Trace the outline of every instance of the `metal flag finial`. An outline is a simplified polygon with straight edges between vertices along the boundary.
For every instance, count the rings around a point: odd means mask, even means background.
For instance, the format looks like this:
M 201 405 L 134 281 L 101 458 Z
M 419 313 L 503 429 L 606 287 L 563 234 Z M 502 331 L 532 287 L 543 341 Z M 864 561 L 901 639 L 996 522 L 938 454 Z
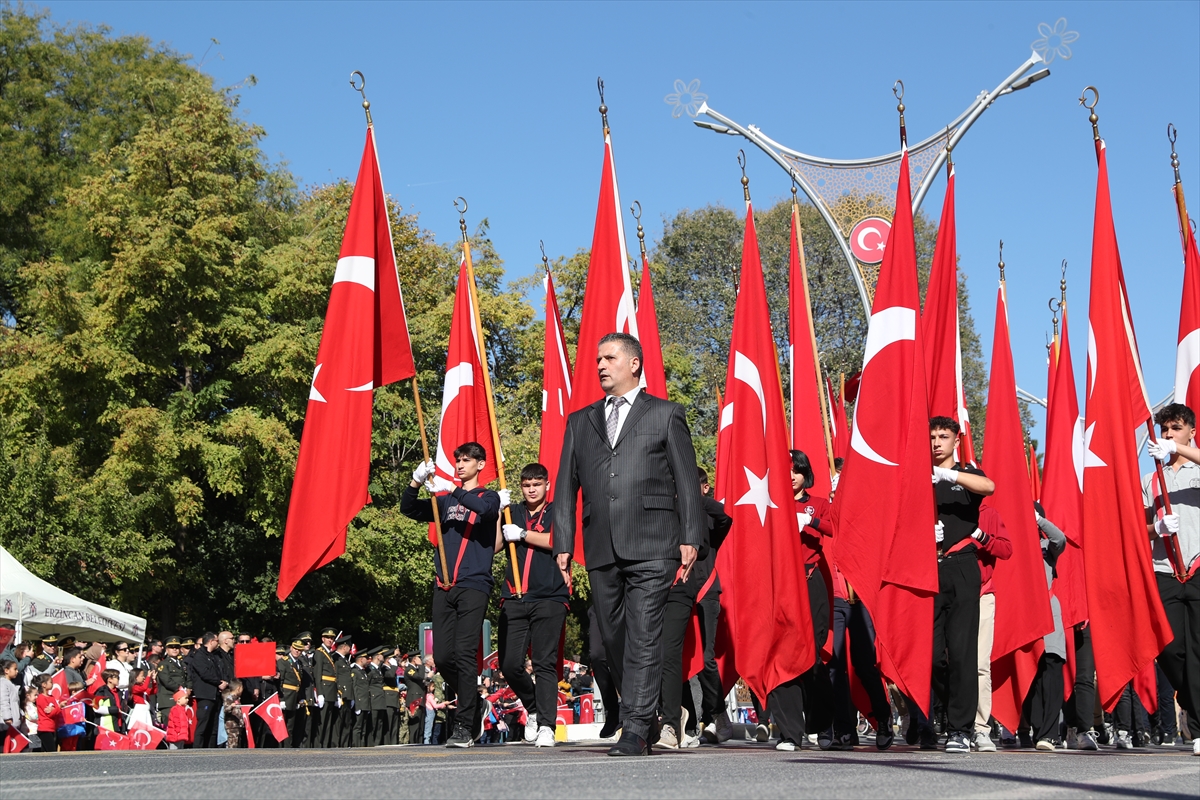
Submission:
M 1179 162 L 1175 147 L 1177 136 L 1177 130 L 1172 123 L 1168 123 L 1167 130 L 1167 136 L 1171 146 L 1171 164 L 1173 168 L 1176 186 L 1181 183 L 1181 179 L 1179 169 Z
M 1079 99 L 1079 104 L 1088 109 L 1090 113 L 1088 118 L 1093 130 L 1094 141 L 1099 142 L 1101 138 L 1098 129 L 1098 116 L 1094 110 L 1099 100 L 1099 90 L 1095 87 L 1090 85 L 1085 87 Z M 1087 102 L 1087 94 L 1090 90 L 1093 94 L 1093 99 L 1090 105 Z
M 798 188 L 796 180 L 794 175 L 792 175 L 792 184 L 791 189 L 793 208 L 798 210 Z
M 1067 269 L 1067 259 L 1063 259 L 1061 266 L 1060 291 L 1061 299 L 1059 305 L 1060 310 L 1066 303 L 1066 293 L 1067 283 L 1065 277 Z
M 640 250 L 643 260 L 646 260 L 647 254 L 645 243 L 645 235 L 643 227 L 641 223 L 642 209 L 639 201 L 635 200 L 634 205 L 629 208 L 637 223 L 637 235 L 639 240 Z
M 362 104 L 366 117 L 368 127 L 372 127 L 373 123 L 370 108 L 370 102 L 365 96 L 365 76 L 361 71 L 356 70 L 351 73 L 350 84 L 355 91 L 359 92 L 362 97 Z M 356 84 L 356 77 L 358 81 Z
M 892 92 L 898 101 L 897 110 L 899 114 L 901 144 L 903 149 L 907 147 L 907 141 L 906 126 L 904 114 L 905 110 L 905 106 L 903 102 L 904 92 L 904 85 L 902 80 L 897 79 L 893 86 Z
M 743 187 L 745 201 L 749 203 L 751 199 L 749 191 L 749 181 L 746 175 L 746 158 L 744 150 L 739 149 L 737 160 L 742 172 L 741 183 Z
M 453 203 L 454 207 L 459 213 L 459 225 L 463 241 L 468 242 L 467 227 L 465 219 L 465 214 L 468 209 L 468 204 L 464 197 L 460 196 Z M 462 209 L 458 208 L 460 200 L 462 204 Z
M 1003 260 L 1003 248 L 1004 244 L 1002 238 L 999 242 L 999 259 L 998 266 L 1000 274 L 1000 279 L 1003 283 L 1005 279 L 1005 263 Z
M 947 124 L 946 129 L 946 146 L 945 144 L 946 158 L 947 175 L 948 179 L 953 172 L 952 150 L 953 150 L 951 127 Z
M 600 105 L 598 110 L 602 117 L 602 123 L 604 135 L 606 137 L 610 134 L 609 124 L 607 118 L 607 114 L 608 108 L 605 103 L 604 92 L 604 82 L 602 77 L 597 77 L 597 85 L 600 98 Z
M 1058 314 L 1062 306 L 1062 302 L 1057 298 L 1051 297 L 1048 302 L 1048 306 L 1052 313 L 1052 322 L 1055 339 L 1057 339 L 1059 334 L 1059 321 Z
M 542 256 L 543 267 L 549 275 L 549 264 L 545 249 L 543 240 L 539 240 L 539 244 Z

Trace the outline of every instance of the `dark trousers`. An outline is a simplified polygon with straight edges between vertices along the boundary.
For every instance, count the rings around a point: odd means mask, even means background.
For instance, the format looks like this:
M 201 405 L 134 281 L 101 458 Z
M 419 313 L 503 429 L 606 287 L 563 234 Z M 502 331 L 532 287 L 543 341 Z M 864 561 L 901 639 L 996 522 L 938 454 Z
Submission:
M 372 710 L 373 726 L 372 744 L 377 746 L 396 743 L 388 739 L 397 711 L 397 709 L 387 708 Z
M 594 605 L 588 607 L 589 629 L 589 655 L 594 683 L 601 698 L 606 719 L 606 725 L 613 719 L 620 720 L 620 703 L 616 685 L 608 666 L 608 660 Z
M 41 744 L 41 752 L 46 753 L 50 753 L 57 752 L 57 734 L 53 731 L 39 731 L 37 734 Z
M 625 731 L 646 739 L 654 724 L 661 683 L 663 644 L 662 640 L 664 609 L 674 575 L 679 565 L 679 560 L 652 560 L 640 562 L 622 561 L 588 570 L 599 625 L 609 659 L 608 666 L 621 697 L 621 714 Z
M 662 644 L 663 656 L 661 679 L 661 697 L 662 725 L 670 725 L 681 740 L 682 734 L 680 727 L 685 681 L 683 675 L 683 648 L 687 629 L 691 622 L 693 601 L 690 595 L 675 588 L 670 591 L 663 614 Z
M 313 708 L 312 726 L 314 733 L 313 747 L 320 748 L 329 748 L 336 747 L 336 739 L 337 715 L 336 700 L 332 701 L 326 700 L 323 708 Z
M 789 740 L 798 746 L 802 745 L 806 735 L 805 714 L 805 692 L 802 678 L 797 678 L 782 684 L 768 694 L 769 718 L 778 727 L 781 740 Z M 761 715 L 758 722 L 765 725 L 766 721 Z
M 386 744 L 393 745 L 400 744 L 399 739 L 400 729 L 402 722 L 402 711 L 399 707 L 394 709 L 389 709 L 389 720 L 388 729 L 386 737 Z
M 434 646 L 434 658 L 438 669 L 458 700 L 454 729 L 474 738 L 479 728 L 478 659 L 482 626 L 488 603 L 488 595 L 482 591 L 456 586 L 448 591 L 434 588 L 432 619 Z
M 1073 630 L 1073 637 L 1068 635 L 1068 647 L 1073 646 L 1075 651 L 1075 676 L 1072 696 L 1063 706 L 1064 717 L 1069 727 L 1073 727 L 1081 732 L 1092 730 L 1096 703 L 1095 665 L 1089 626 L 1076 626 Z
M 1132 733 L 1150 729 L 1148 716 L 1131 682 L 1124 689 L 1112 715 L 1114 726 L 1117 731 L 1126 731 Z
M 1175 688 L 1180 707 L 1187 712 L 1189 725 L 1196 719 L 1200 719 L 1200 571 L 1182 585 L 1171 574 L 1155 573 L 1163 607 L 1175 637 L 1167 646 L 1159 657 L 1158 662 L 1171 686 Z
M 424 716 L 425 712 L 424 703 L 424 698 L 422 697 L 416 713 L 410 715 L 408 724 L 409 744 L 421 744 L 424 740 Z M 409 703 L 413 702 L 410 698 Z
M 852 604 L 841 598 L 834 598 L 833 646 L 834 652 L 831 675 L 834 697 L 834 732 L 836 737 L 856 732 L 857 716 L 850 689 L 848 667 L 852 665 L 859 681 L 867 693 L 871 707 L 871 715 L 878 731 L 891 726 L 891 708 L 875 663 L 875 634 L 872 620 L 865 606 L 860 601 Z M 849 652 L 847 653 L 847 630 L 849 635 Z
M 307 724 L 307 714 L 305 708 L 289 708 L 284 711 L 284 721 L 289 737 L 281 743 L 280 747 L 297 748 L 303 746 Z
M 367 747 L 370 743 L 371 721 L 371 711 L 364 709 L 356 709 L 352 737 L 352 747 Z
M 1056 740 L 1059 730 L 1059 712 L 1063 704 L 1063 670 L 1064 660 L 1055 654 L 1045 653 L 1040 658 L 1035 677 L 1023 705 L 1023 718 L 1029 721 L 1033 741 L 1048 740 Z
M 707 594 L 697 605 L 697 612 L 700 618 L 702 634 L 704 638 L 704 667 L 698 678 L 702 694 L 702 708 L 700 714 L 700 722 L 707 724 L 724 710 L 724 697 L 721 679 L 715 657 L 715 642 L 720 608 L 718 583 L 714 580 L 714 585 Z
M 194 743 L 194 748 L 216 748 L 217 722 L 219 714 L 219 706 L 216 700 L 196 700 L 196 725 Z
M 503 603 L 499 621 L 499 656 L 502 673 L 528 712 L 536 713 L 539 727 L 554 728 L 557 714 L 557 684 L 562 675 L 558 649 L 568 608 L 564 603 L 552 600 L 530 601 L 508 599 Z M 527 650 L 531 655 L 531 659 L 537 684 L 524 669 L 524 660 Z
M 352 743 L 352 736 L 355 716 L 350 704 L 350 699 L 343 699 L 343 705 L 338 711 L 338 747 L 345 748 L 350 747 Z
M 1156 662 L 1157 694 L 1157 709 L 1151 716 L 1152 730 L 1157 730 L 1170 740 L 1174 739 L 1178 732 L 1178 723 L 1175 710 L 1175 700 L 1176 692 L 1163 671 L 1160 664 Z
M 978 561 L 973 551 L 965 550 L 942 558 L 938 563 L 939 593 L 935 599 L 933 639 L 933 688 L 946 707 L 948 731 L 973 735 L 978 696 L 977 661 L 978 657 L 979 600 L 981 583 Z

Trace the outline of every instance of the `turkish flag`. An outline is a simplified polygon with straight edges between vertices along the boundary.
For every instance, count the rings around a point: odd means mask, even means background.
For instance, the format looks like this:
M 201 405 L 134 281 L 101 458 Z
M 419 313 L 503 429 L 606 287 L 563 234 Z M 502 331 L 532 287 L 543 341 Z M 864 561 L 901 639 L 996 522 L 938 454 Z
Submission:
M 956 455 L 960 463 L 976 463 L 963 385 L 958 302 L 955 201 L 955 172 L 951 166 L 921 320 L 930 416 L 945 416 L 958 421 L 962 433 Z
M 90 672 L 90 677 L 88 681 L 88 688 L 94 691 L 99 685 L 103 685 L 104 681 L 102 675 L 107 667 L 106 656 L 106 652 L 101 652 L 99 659 Z
M 119 751 L 131 749 L 130 737 L 105 728 L 98 728 L 95 742 L 95 750 Z
M 728 363 L 726 408 L 732 408 L 732 446 L 723 466 L 729 473 L 720 477 L 728 493 L 724 500 L 726 513 L 733 519 L 732 527 L 717 556 L 717 569 L 721 577 L 721 619 L 733 636 L 717 646 L 732 644 L 733 668 L 758 697 L 765 699 L 773 689 L 811 669 L 818 655 L 811 635 L 812 623 L 790 476 L 791 460 L 787 448 L 788 428 L 752 210 L 748 202 L 742 264 Z M 727 661 L 729 649 L 721 654 Z
M 1083 541 L 1082 485 L 1083 481 L 1083 421 L 1080 417 L 1070 349 L 1067 307 L 1063 305 L 1061 331 L 1057 346 L 1051 354 L 1054 362 L 1054 377 L 1048 401 L 1045 456 L 1042 485 L 1042 504 L 1047 518 L 1062 530 L 1068 539 L 1068 547 L 1059 557 L 1056 564 L 1057 577 L 1053 589 L 1054 595 L 1059 599 L 1064 626 L 1068 629 L 1088 619 L 1087 602 L 1082 551 Z
M 642 270 L 639 285 L 636 314 L 637 334 L 643 350 L 642 374 L 648 394 L 667 400 L 667 389 L 663 356 L 648 260 L 643 253 L 642 258 Z
M 547 498 L 553 500 L 554 487 L 553 482 L 557 477 L 572 392 L 571 362 L 565 341 L 565 335 L 558 307 L 552 276 L 548 271 L 544 284 L 546 293 L 542 409 L 538 461 L 547 468 L 552 483 Z
M 29 747 L 31 740 L 10 724 L 5 733 L 3 748 L 3 754 L 14 754 L 19 753 Z
M 836 395 L 833 390 L 832 382 L 827 378 L 828 393 L 830 400 L 829 406 L 831 413 L 831 440 L 835 458 L 845 459 L 849 446 L 849 440 L 850 436 L 844 400 L 844 390 Z
M 732 453 L 733 417 L 733 406 L 727 394 L 723 399 L 718 388 L 718 398 L 719 420 L 715 453 L 715 474 L 713 479 L 714 499 L 723 504 L 728 496 L 726 481 L 730 474 L 728 459 Z
M 1035 443 L 1029 442 L 1028 466 L 1032 498 L 1036 501 L 1041 501 L 1041 479 L 1037 453 Z
M 286 600 L 302 577 L 344 554 L 346 529 L 353 518 L 370 500 L 368 489 L 371 455 L 372 404 L 374 388 L 415 376 L 411 346 L 397 272 L 386 201 L 380 176 L 373 132 L 369 127 L 331 290 L 309 396 L 284 537 L 277 596 Z
M 793 202 L 791 218 L 789 264 L 789 345 L 791 420 L 790 439 L 792 448 L 803 451 L 809 458 L 815 482 L 809 491 L 816 496 L 827 498 L 832 490 L 831 469 L 826 434 L 826 416 L 823 412 L 821 398 L 823 387 L 816 349 L 811 305 L 798 206 Z
M 1173 635 L 1161 603 L 1153 573 L 1138 468 L 1136 431 L 1149 420 L 1150 412 L 1141 381 L 1136 345 L 1111 209 L 1105 147 L 1102 141 L 1096 143 L 1099 163 L 1090 285 L 1088 376 L 1084 446 L 1083 493 L 1084 561 L 1087 578 L 1087 597 L 1097 674 L 1097 692 L 1106 711 L 1114 708 L 1125 686 L 1172 641 Z
M 279 743 L 289 736 L 283 716 L 283 711 L 279 703 L 278 692 L 271 695 L 254 709 L 253 713 L 258 714 L 267 724 L 272 734 Z
M 61 669 L 52 676 L 52 686 L 50 690 L 51 697 L 60 702 L 60 703 L 70 697 L 69 687 L 66 675 L 64 669 Z
M 1177 182 L 1174 187 L 1181 224 L 1181 236 L 1184 253 L 1184 274 L 1177 348 L 1174 403 L 1184 403 L 1194 410 L 1200 407 L 1200 374 L 1196 371 L 1200 363 L 1200 256 L 1192 226 L 1188 224 L 1182 185 Z
M 881 267 L 870 320 L 848 454 L 834 502 L 837 531 L 833 541 L 834 561 L 871 613 L 875 623 L 877 656 L 883 673 L 928 714 L 933 650 L 933 600 L 939 589 L 934 526 L 937 520 L 932 483 L 928 409 L 911 203 L 908 157 L 905 151 L 901 162 L 893 225 Z
M 277 668 L 275 646 L 274 642 L 253 642 L 249 643 L 236 644 L 234 650 L 235 678 L 259 678 L 269 675 L 275 675 Z
M 85 708 L 83 703 L 77 702 L 63 705 L 61 708 L 62 725 L 82 723 L 85 721 Z
M 165 737 L 166 731 L 140 721 L 133 724 L 128 732 L 129 749 L 148 751 L 156 750 Z
M 987 473 L 997 486 L 994 493 L 983 501 L 1001 515 L 1012 547 L 1011 557 L 995 562 L 992 584 L 996 605 L 992 651 L 993 691 L 993 715 L 1013 731 L 1018 726 L 1022 705 L 1036 671 L 1041 648 L 1029 647 L 1054 629 L 1039 534 L 1035 521 L 1023 430 L 1018 406 L 1009 332 L 1005 284 L 1001 283 L 997 300 L 984 449 Z

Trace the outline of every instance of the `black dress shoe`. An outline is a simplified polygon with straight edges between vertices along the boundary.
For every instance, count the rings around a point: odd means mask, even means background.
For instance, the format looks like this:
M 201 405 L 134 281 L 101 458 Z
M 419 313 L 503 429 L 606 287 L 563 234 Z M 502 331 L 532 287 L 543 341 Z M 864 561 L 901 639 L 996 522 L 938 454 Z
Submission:
M 622 720 L 618 717 L 607 718 L 599 734 L 600 738 L 605 739 L 612 737 L 622 726 Z
M 894 741 L 894 732 L 889 724 L 880 728 L 876 735 L 876 743 L 877 749 L 882 751 L 890 748 Z
M 650 754 L 650 748 L 646 741 L 641 737 L 628 731 L 625 731 L 615 746 L 608 751 L 608 756 L 645 756 Z

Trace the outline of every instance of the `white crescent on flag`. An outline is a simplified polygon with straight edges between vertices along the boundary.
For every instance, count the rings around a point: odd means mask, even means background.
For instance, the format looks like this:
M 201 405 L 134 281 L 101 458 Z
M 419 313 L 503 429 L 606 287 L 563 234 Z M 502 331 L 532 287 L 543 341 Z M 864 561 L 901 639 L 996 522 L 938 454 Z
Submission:
M 884 309 L 872 315 L 869 324 L 862 373 L 865 377 L 867 368 L 873 358 L 889 345 L 902 341 L 915 340 L 916 313 L 913 309 L 902 306 L 892 306 Z M 863 436 L 857 420 L 859 405 L 856 404 L 851 441 L 851 445 L 854 450 L 874 462 L 889 466 L 898 466 L 895 462 L 890 461 L 877 453 Z

